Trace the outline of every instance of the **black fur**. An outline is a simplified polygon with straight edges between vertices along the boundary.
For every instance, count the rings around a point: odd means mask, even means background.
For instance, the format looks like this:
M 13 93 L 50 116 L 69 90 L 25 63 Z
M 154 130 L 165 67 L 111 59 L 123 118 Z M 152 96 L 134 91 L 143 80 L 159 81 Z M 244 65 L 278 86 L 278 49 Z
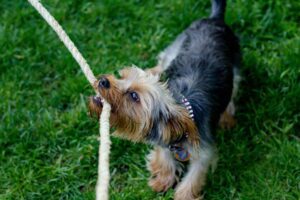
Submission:
M 202 141 L 212 142 L 211 134 L 207 130 L 207 126 L 212 131 L 214 130 L 221 114 L 225 109 L 230 100 L 233 86 L 233 67 L 239 65 L 239 47 L 238 40 L 230 29 L 222 21 L 215 19 L 205 19 L 194 22 L 184 33 L 186 38 L 178 56 L 172 61 L 171 65 L 166 72 L 167 77 L 169 80 L 168 85 L 175 98 L 180 101 L 182 93 L 190 102 L 194 111 L 196 123 L 200 132 Z
M 234 82 L 237 84 L 237 79 L 233 79 L 240 63 L 240 49 L 238 39 L 224 21 L 224 17 L 226 2 L 225 0 L 212 0 L 212 11 L 209 19 L 204 19 L 196 21 L 188 28 L 176 38 L 176 40 L 159 55 L 159 60 L 157 69 L 164 71 L 167 79 L 168 88 L 176 101 L 178 105 L 185 106 L 181 104 L 183 97 L 189 100 L 193 110 L 195 123 L 198 128 L 200 136 L 200 148 L 190 151 L 191 147 L 185 139 L 189 137 L 189 133 L 182 133 L 181 137 L 173 141 L 168 144 L 164 144 L 161 139 L 163 133 L 162 128 L 171 120 L 172 113 L 176 109 L 165 109 L 174 106 L 173 102 L 169 102 L 165 103 L 156 101 L 159 105 L 155 106 L 152 112 L 153 121 L 154 123 L 152 129 L 148 134 L 148 140 L 155 144 L 163 147 L 164 156 L 170 155 L 171 151 L 175 155 L 173 159 L 178 159 L 177 152 L 173 150 L 174 144 L 179 144 L 185 147 L 178 152 L 190 153 L 193 159 L 190 160 L 186 175 L 175 189 L 175 199 L 185 199 L 191 195 L 195 197 L 199 195 L 202 189 L 198 182 L 199 180 L 204 181 L 208 169 L 212 164 L 216 164 L 215 156 L 216 152 L 213 143 L 213 136 L 221 115 L 225 110 L 232 97 Z M 181 171 L 180 166 L 169 160 L 165 161 L 170 162 L 167 166 L 175 166 L 176 170 Z M 192 194 L 186 195 L 190 190 Z
M 166 73 L 169 88 L 175 98 L 179 103 L 181 100 L 181 95 L 184 95 L 190 102 L 194 111 L 196 123 L 200 133 L 202 143 L 211 143 L 213 139 L 212 135 L 217 125 L 220 115 L 226 108 L 230 100 L 233 86 L 233 68 L 239 65 L 240 52 L 239 43 L 237 38 L 221 17 L 224 16 L 225 5 L 225 1 L 218 0 L 213 3 L 212 18 L 200 20 L 195 22 L 186 30 L 182 34 L 185 38 L 178 55 L 172 62 Z M 222 5 L 217 5 L 219 3 Z
M 212 2 L 212 6 L 210 18 L 212 18 L 224 20 L 225 11 L 226 7 L 226 0 L 213 0 Z

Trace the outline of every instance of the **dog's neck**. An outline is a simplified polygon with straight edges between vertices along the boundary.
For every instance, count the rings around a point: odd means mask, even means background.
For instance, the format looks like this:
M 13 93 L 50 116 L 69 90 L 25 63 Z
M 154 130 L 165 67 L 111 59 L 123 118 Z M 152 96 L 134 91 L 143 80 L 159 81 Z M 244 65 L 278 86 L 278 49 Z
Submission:
M 189 136 L 189 132 L 185 132 L 182 136 L 181 138 L 169 145 L 169 149 L 172 153 L 174 155 L 175 159 L 181 162 L 188 162 L 191 156 L 190 152 L 187 149 L 184 144 Z M 181 103 L 183 107 L 185 107 L 189 114 L 190 118 L 194 121 L 194 115 L 192 106 L 188 99 L 183 95 L 181 95 Z

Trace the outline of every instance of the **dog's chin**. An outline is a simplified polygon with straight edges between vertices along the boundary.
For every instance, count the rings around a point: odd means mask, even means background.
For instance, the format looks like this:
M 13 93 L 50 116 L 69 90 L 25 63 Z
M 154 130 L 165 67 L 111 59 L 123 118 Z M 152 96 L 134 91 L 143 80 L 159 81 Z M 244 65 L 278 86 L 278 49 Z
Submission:
M 99 118 L 102 111 L 103 105 L 104 100 L 101 97 L 97 96 L 93 96 L 89 98 L 89 103 L 88 108 L 89 106 L 89 112 L 92 117 L 96 117 Z

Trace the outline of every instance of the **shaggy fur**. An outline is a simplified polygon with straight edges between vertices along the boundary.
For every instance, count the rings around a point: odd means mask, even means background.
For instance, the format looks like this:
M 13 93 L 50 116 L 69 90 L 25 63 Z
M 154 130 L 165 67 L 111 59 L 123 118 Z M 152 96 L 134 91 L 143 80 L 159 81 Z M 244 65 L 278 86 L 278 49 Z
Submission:
M 148 167 L 152 175 L 149 184 L 155 191 L 166 191 L 176 183 L 175 200 L 184 200 L 199 199 L 201 190 L 205 183 L 206 175 L 210 165 L 216 161 L 213 135 L 219 122 L 225 128 L 231 128 L 235 123 L 233 116 L 235 111 L 233 100 L 236 93 L 239 80 L 238 69 L 240 62 L 240 53 L 238 40 L 230 29 L 224 22 L 226 0 L 212 0 L 212 10 L 210 18 L 196 21 L 182 33 L 178 36 L 176 40 L 159 55 L 158 65 L 146 71 L 136 67 L 123 68 L 120 72 L 120 80 L 111 75 L 104 75 L 94 84 L 100 93 L 112 106 L 111 123 L 116 129 L 114 135 L 136 142 L 147 142 L 153 144 L 155 147 L 148 157 Z M 191 155 L 187 172 L 181 180 L 180 176 L 182 170 L 180 161 L 176 160 L 170 147 L 175 144 L 179 144 Z M 99 116 L 102 106 L 100 98 L 92 97 L 90 101 L 90 111 Z M 193 109 L 194 117 L 189 116 L 189 112 L 181 102 L 183 98 L 187 98 Z M 159 77 L 162 73 L 166 74 L 168 82 L 162 82 Z

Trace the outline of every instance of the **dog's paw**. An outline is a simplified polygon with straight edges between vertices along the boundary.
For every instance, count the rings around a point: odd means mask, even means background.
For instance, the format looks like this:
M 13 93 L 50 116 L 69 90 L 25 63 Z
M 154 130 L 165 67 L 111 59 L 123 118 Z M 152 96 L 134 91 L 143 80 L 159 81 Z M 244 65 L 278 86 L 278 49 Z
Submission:
M 175 200 L 203 200 L 203 196 L 201 196 L 195 197 L 192 192 L 188 191 L 184 191 L 178 190 L 175 192 L 174 199 Z
M 176 179 L 174 175 L 158 175 L 155 177 L 150 179 L 148 183 L 149 186 L 156 192 L 165 192 L 174 185 Z
M 192 185 L 192 183 L 190 182 L 182 182 L 176 187 L 174 196 L 174 200 L 201 200 L 203 199 L 203 195 L 201 195 L 201 185 Z
M 221 116 L 220 118 L 219 125 L 222 127 L 220 128 L 227 129 L 232 129 L 236 124 L 236 120 L 232 115 L 225 111 Z

